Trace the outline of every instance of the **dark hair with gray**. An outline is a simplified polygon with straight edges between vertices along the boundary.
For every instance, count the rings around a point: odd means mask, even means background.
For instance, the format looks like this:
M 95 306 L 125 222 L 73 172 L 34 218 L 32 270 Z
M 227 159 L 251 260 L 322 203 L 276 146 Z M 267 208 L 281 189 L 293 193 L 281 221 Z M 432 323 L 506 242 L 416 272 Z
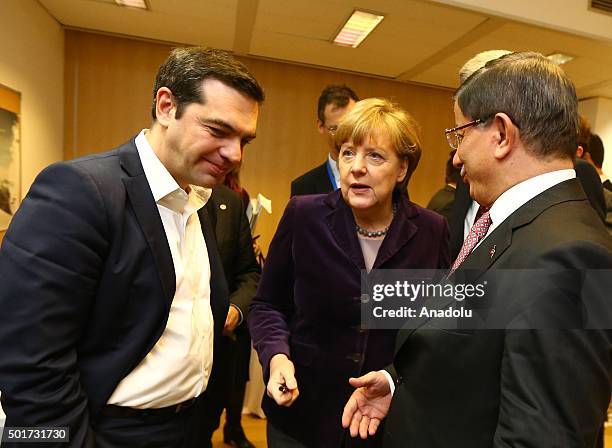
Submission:
M 520 138 L 534 155 L 545 158 L 553 157 L 574 158 L 577 146 L 578 115 L 577 110 L 577 99 L 574 85 L 560 68 L 541 54 L 533 52 L 522 52 L 509 54 L 487 62 L 485 66 L 472 74 L 457 90 L 455 98 L 464 116 L 473 120 L 480 119 L 486 124 L 499 112 L 507 114 L 520 131 Z
M 601 169 L 603 164 L 604 156 L 604 146 L 602 141 L 600 137 L 595 134 L 591 134 L 587 146 L 583 149 L 591 155 L 591 158 L 596 167 Z
M 202 91 L 202 81 L 209 79 L 214 79 L 219 81 L 260 103 L 264 101 L 265 96 L 262 88 L 254 77 L 242 63 L 237 60 L 229 53 L 225 51 L 200 47 L 174 48 L 163 64 L 159 67 L 153 90 L 152 117 L 156 121 L 156 99 L 157 91 L 162 87 L 168 88 L 177 102 L 176 119 L 180 118 L 186 106 L 191 103 L 199 103 L 204 104 L 206 100 Z
M 324 113 L 325 109 L 328 104 L 333 104 L 334 106 L 342 108 L 347 106 L 351 99 L 357 102 L 359 99 L 355 92 L 349 87 L 345 85 L 328 85 L 321 93 L 318 100 L 317 113 L 318 119 L 325 125 L 325 117 Z

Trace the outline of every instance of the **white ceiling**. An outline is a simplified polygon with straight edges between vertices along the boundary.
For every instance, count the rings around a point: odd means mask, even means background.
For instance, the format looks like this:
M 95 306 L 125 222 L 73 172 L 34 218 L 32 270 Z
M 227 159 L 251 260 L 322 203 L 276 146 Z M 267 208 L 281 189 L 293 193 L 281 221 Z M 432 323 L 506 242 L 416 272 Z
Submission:
M 185 44 L 195 44 L 231 50 L 239 54 L 361 73 L 393 79 L 453 88 L 457 86 L 457 72 L 464 62 L 478 52 L 490 49 L 531 50 L 544 53 L 563 52 L 576 57 L 563 67 L 575 83 L 580 97 L 604 96 L 612 99 L 612 15 L 591 11 L 588 0 L 442 0 L 437 1 L 417 0 L 148 0 L 150 11 L 142 11 L 116 6 L 113 0 L 38 0 L 63 26 Z M 383 13 L 385 18 L 376 30 L 356 49 L 334 46 L 330 41 L 355 7 Z

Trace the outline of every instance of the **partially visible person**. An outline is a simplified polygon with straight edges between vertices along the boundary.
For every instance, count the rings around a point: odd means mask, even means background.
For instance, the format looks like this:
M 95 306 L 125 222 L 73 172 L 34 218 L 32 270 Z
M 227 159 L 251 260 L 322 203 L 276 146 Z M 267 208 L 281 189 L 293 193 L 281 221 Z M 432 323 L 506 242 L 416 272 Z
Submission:
M 350 380 L 356 388 L 344 411 L 343 422 L 355 436 L 367 437 L 377 432 L 380 421 L 386 417 L 383 446 L 425 448 L 448 447 L 596 447 L 610 398 L 612 363 L 610 352 L 612 340 L 608 321 L 585 329 L 595 317 L 584 311 L 596 300 L 602 313 L 608 317 L 612 311 L 609 301 L 610 279 L 606 272 L 612 269 L 612 240 L 588 201 L 572 166 L 577 146 L 578 104 L 574 86 L 561 69 L 539 53 L 514 53 L 491 61 L 473 74 L 456 92 L 454 108 L 457 127 L 445 131 L 450 144 L 456 151 L 455 162 L 469 179 L 470 194 L 488 209 L 475 224 L 455 263 L 456 275 L 472 272 L 483 277 L 497 272 L 498 289 L 507 293 L 496 305 L 502 310 L 513 310 L 507 327 L 483 330 L 470 326 L 444 330 L 443 318 L 424 318 L 415 329 L 398 333 L 395 359 L 388 372 L 396 382 L 390 383 L 381 371 Z M 527 270 L 539 274 L 538 281 L 520 282 L 521 276 Z M 484 312 L 498 312 L 496 308 L 480 309 Z M 546 283 L 552 279 L 560 281 L 561 285 Z M 591 275 L 598 281 L 589 283 Z M 539 101 L 522 100 L 537 97 Z
M 447 224 L 440 215 L 409 202 L 406 186 L 419 161 L 421 150 L 417 124 L 409 114 L 387 100 L 373 98 L 358 102 L 339 124 L 334 141 L 339 151 L 340 190 L 328 194 L 296 197 L 290 200 L 270 247 L 257 294 L 251 305 L 248 323 L 264 372 L 268 396 L 264 398 L 263 408 L 268 419 L 268 443 L 270 447 L 347 447 L 364 443 L 350 440 L 340 426 L 342 409 L 351 392 L 348 377 L 381 368 L 391 362 L 396 331 L 363 329 L 360 316 L 361 271 L 376 269 L 434 269 L 448 267 Z M 365 445 L 379 446 L 380 440 L 373 440 Z
M 578 135 L 576 155 L 574 168 L 584 190 L 591 204 L 602 220 L 605 222 L 606 210 L 606 205 L 603 186 L 596 168 L 586 158 L 588 154 L 588 147 L 591 137 L 591 130 L 589 122 L 584 116 L 580 115 L 579 120 Z
M 13 218 L 0 250 L 0 383 L 2 406 L 7 415 L 7 427 L 68 427 L 71 447 L 198 447 L 197 435 L 202 419 L 196 410 L 209 381 L 213 358 L 213 341 L 221 337 L 228 310 L 228 290 L 206 206 L 212 190 L 241 159 L 244 148 L 255 136 L 260 103 L 264 100 L 264 91 L 245 66 L 226 52 L 196 47 L 173 49 L 158 71 L 152 94 L 152 125 L 113 151 L 51 165 L 41 172 Z
M 450 151 L 449 158 L 446 163 L 445 174 L 445 181 L 446 185 L 441 189 L 437 191 L 428 203 L 427 208 L 436 212 L 445 217 L 450 227 L 452 218 L 452 206 L 455 199 L 455 192 L 457 187 L 457 183 L 461 181 L 460 170 L 453 166 L 453 161 L 454 151 Z
M 355 92 L 349 87 L 345 85 L 329 85 L 320 94 L 317 106 L 317 131 L 326 137 L 328 154 L 327 159 L 324 163 L 293 180 L 291 184 L 291 196 L 313 194 L 323 194 L 339 189 L 339 172 L 337 166 L 338 153 L 334 143 L 334 134 L 342 117 L 351 110 L 359 99 Z
M 600 177 L 603 188 L 604 188 L 612 193 L 612 183 L 607 175 L 603 171 L 602 167 L 605 153 L 603 142 L 599 136 L 591 133 L 589 141 L 583 153 L 582 158 L 591 164 L 596 170 Z
M 589 142 L 585 148 L 583 155 L 583 159 L 592 165 L 595 169 L 600 177 L 603 189 L 604 199 L 605 197 L 606 217 L 605 222 L 610 234 L 612 234 L 612 184 L 607 175 L 603 172 L 602 168 L 604 157 L 604 146 L 600 137 L 595 134 L 591 134 Z
M 211 438 L 213 433 L 219 426 L 221 414 L 226 409 L 223 441 L 238 448 L 255 448 L 246 436 L 241 421 L 246 382 L 248 378 L 251 342 L 246 322 L 248 307 L 255 294 L 260 274 L 260 268 L 254 254 L 249 224 L 245 213 L 249 200 L 249 194 L 240 186 L 239 175 L 239 165 L 226 176 L 224 185 L 215 186 L 206 207 L 209 213 L 229 290 L 230 305 L 223 330 L 223 336 L 215 340 L 215 356 L 210 381 L 205 394 L 206 399 L 203 405 L 204 431 L 202 446 L 212 446 Z

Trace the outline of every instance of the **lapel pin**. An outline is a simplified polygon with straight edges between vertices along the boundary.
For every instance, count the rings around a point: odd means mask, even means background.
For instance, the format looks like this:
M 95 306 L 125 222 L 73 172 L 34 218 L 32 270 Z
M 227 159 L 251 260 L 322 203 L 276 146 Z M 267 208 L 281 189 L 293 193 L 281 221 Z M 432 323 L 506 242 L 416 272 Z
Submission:
M 496 245 L 492 245 L 494 246 L 490 249 L 489 254 L 491 259 L 492 259 L 495 253 L 496 249 Z
M 219 208 L 222 210 L 226 210 L 227 208 L 226 204 L 220 204 Z

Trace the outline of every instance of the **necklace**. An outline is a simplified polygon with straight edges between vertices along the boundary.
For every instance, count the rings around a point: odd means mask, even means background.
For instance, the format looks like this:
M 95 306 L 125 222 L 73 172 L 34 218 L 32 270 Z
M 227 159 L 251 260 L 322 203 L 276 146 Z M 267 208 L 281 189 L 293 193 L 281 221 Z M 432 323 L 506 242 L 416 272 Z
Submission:
M 363 228 L 356 223 L 356 229 L 357 233 L 366 237 L 373 238 L 385 236 L 388 232 L 390 225 L 386 226 L 383 230 L 371 231 Z M 398 204 L 394 203 L 392 209 L 392 213 L 393 217 L 395 216 Z

